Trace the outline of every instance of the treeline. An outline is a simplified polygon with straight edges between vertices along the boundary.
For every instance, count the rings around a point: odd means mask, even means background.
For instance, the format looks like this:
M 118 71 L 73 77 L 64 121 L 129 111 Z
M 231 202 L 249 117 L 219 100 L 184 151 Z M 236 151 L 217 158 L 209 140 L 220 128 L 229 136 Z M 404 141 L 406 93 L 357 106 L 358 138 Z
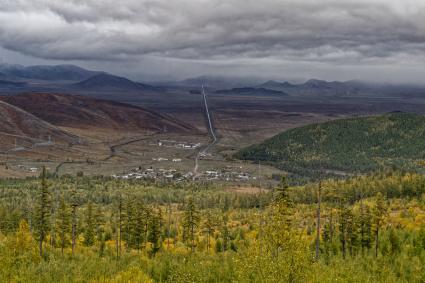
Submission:
M 219 185 L 192 183 L 160 183 L 127 181 L 98 177 L 75 177 L 67 176 L 55 179 L 53 175 L 46 174 L 49 190 L 49 197 L 52 210 L 57 210 L 63 200 L 67 205 L 74 204 L 82 211 L 90 202 L 93 206 L 100 207 L 105 212 L 115 211 L 119 201 L 135 200 L 147 206 L 162 207 L 167 207 L 170 203 L 180 210 L 185 206 L 187 201 L 191 196 L 196 195 L 195 204 L 201 210 L 212 209 L 226 212 L 236 209 L 247 209 L 260 207 L 260 203 L 266 204 L 270 202 L 271 196 L 265 193 L 260 196 L 253 194 L 242 194 L 226 189 Z M 0 182 L 0 231 L 13 232 L 18 228 L 21 219 L 26 219 L 31 228 L 34 220 L 35 203 L 39 202 L 40 180 L 32 178 L 27 180 L 6 180 Z
M 389 199 L 401 198 L 412 199 L 422 199 L 425 195 L 425 175 L 416 173 L 400 171 L 385 171 L 362 176 L 358 176 L 342 180 L 329 179 L 320 182 L 322 189 L 322 199 L 333 205 L 343 202 L 347 202 L 352 204 L 366 198 L 374 197 L 379 193 Z M 313 203 L 317 202 L 317 187 L 318 183 L 311 183 L 303 186 L 293 187 L 290 189 L 292 198 L 299 203 Z
M 195 236 L 204 231 L 208 234 L 207 251 L 211 248 L 210 238 L 213 232 L 221 231 L 222 236 L 215 238 L 217 252 L 232 249 L 236 250 L 236 245 L 233 241 L 238 235 L 229 232 L 227 228 L 227 213 L 231 210 L 243 208 L 255 208 L 270 201 L 270 194 L 264 194 L 259 197 L 255 195 L 220 192 L 216 194 L 214 190 L 202 189 L 192 184 L 188 187 L 178 187 L 168 186 L 166 195 L 161 188 L 143 187 L 145 191 L 151 190 L 150 195 L 135 191 L 137 187 L 132 187 L 132 183 L 119 183 L 115 181 L 104 186 L 89 182 L 90 179 L 79 179 L 65 186 L 71 179 L 64 179 L 58 184 L 49 182 L 44 168 L 38 186 L 31 184 L 27 190 L 32 193 L 29 201 L 18 204 L 22 196 L 22 187 L 15 187 L 17 194 L 3 192 L 3 199 L 0 212 L 4 216 L 0 223 L 0 228 L 3 233 L 14 233 L 20 226 L 27 227 L 39 244 L 39 254 L 43 256 L 43 243 L 48 242 L 52 248 L 60 248 L 63 253 L 64 248 L 71 247 L 73 255 L 76 244 L 82 238 L 82 245 L 89 247 L 98 245 L 99 253 L 103 255 L 106 241 L 115 240 L 116 257 L 120 257 L 123 249 L 147 250 L 152 254 L 157 253 L 165 238 L 168 244 L 184 243 L 190 250 L 195 248 Z M 110 191 L 105 188 L 113 184 L 115 189 Z M 200 214 L 200 209 L 204 210 L 205 218 Z M 103 190 L 105 194 L 93 194 Z M 58 190 L 57 185 L 64 187 Z M 193 198 L 196 194 L 196 204 Z

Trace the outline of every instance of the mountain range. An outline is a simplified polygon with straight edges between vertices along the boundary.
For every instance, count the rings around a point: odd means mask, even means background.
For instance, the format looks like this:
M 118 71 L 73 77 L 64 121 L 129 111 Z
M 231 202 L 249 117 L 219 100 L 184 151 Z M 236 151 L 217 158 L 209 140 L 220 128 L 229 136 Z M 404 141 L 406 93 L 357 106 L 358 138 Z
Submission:
M 14 90 L 18 89 L 36 91 L 54 90 L 58 92 L 69 91 L 150 91 L 160 89 L 160 88 L 133 81 L 123 77 L 117 76 L 104 72 L 87 70 L 83 68 L 73 65 L 60 65 L 52 66 L 44 65 L 28 66 L 5 64 L 0 64 L 0 90 L 6 91 L 9 89 Z
M 56 66 L 43 65 L 27 66 L 8 64 L 0 64 L 0 79 L 2 75 L 11 80 L 22 79 L 45 80 L 53 80 L 78 81 L 86 79 L 102 72 L 90 71 L 85 69 L 74 65 L 54 65 Z
M 342 82 L 338 81 L 330 81 L 311 79 L 302 84 L 295 84 L 288 82 L 279 82 L 271 80 L 256 86 L 255 87 L 285 92 L 292 96 L 311 96 L 330 97 L 334 96 L 339 97 L 362 96 L 413 96 L 418 95 L 420 96 L 425 95 L 425 86 L 420 85 L 398 84 L 393 84 L 373 83 L 354 80 Z
M 92 92 L 135 92 L 139 93 L 148 92 L 163 92 L 168 89 L 187 87 L 200 89 L 202 85 L 219 94 L 252 95 L 276 95 L 298 97 L 341 97 L 364 96 L 425 96 L 425 86 L 402 84 L 381 84 L 364 82 L 355 80 L 342 82 L 338 81 L 327 81 L 315 79 L 311 79 L 303 83 L 280 82 L 271 80 L 264 82 L 257 78 L 248 78 L 216 76 L 201 76 L 176 82 L 159 82 L 152 85 L 133 81 L 129 79 L 104 72 L 88 70 L 74 65 L 57 65 L 53 66 L 45 65 L 27 66 L 7 64 L 0 64 L 0 91 L 47 91 L 81 93 L 85 91 Z
M 313 79 L 311 79 L 301 84 L 293 84 L 288 82 L 284 82 L 268 81 L 258 86 L 265 88 L 273 90 L 282 91 L 287 93 L 291 95 L 296 95 L 307 96 L 311 95 L 330 96 L 348 96 L 366 94 L 370 93 L 373 90 L 378 90 L 371 85 L 366 83 L 354 81 L 341 82 L 337 81 L 328 82 L 328 81 Z

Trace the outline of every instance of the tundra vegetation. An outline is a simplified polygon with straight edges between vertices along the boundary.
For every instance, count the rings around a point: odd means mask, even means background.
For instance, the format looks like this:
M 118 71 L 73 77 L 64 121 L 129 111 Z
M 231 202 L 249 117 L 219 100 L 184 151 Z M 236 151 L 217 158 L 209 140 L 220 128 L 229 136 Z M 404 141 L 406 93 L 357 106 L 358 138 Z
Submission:
M 231 189 L 218 184 L 200 183 L 154 183 L 145 181 L 116 180 L 104 177 L 64 176 L 56 179 L 44 171 L 39 178 L 0 181 L 0 282 L 256 282 L 425 282 L 425 176 L 415 173 L 392 171 L 354 177 L 344 180 L 325 180 L 294 187 L 289 186 L 285 177 L 275 187 L 251 192 Z

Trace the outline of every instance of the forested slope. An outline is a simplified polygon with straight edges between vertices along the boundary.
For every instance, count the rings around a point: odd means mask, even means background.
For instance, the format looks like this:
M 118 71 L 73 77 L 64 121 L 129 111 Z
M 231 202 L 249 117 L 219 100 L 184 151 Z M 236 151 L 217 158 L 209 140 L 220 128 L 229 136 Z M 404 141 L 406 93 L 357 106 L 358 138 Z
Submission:
M 46 173 L 39 179 L 13 180 L 0 180 L 0 282 L 258 282 L 425 282 L 425 176 L 419 173 L 389 172 L 341 180 L 326 180 L 297 187 L 288 187 L 285 177 L 273 190 L 264 190 L 257 193 L 245 193 L 215 184 L 154 183 L 149 181 L 114 180 L 109 178 L 77 177 L 46 178 Z
M 392 113 L 381 116 L 352 118 L 332 121 L 320 124 L 316 124 L 290 130 L 273 137 L 258 145 L 254 145 L 242 150 L 235 155 L 238 159 L 268 162 L 282 169 L 302 175 L 310 175 L 321 170 L 330 171 L 335 170 L 347 172 L 365 172 L 387 167 L 404 167 L 411 168 L 415 166 L 417 162 L 425 157 L 425 117 L 420 115 L 404 113 Z

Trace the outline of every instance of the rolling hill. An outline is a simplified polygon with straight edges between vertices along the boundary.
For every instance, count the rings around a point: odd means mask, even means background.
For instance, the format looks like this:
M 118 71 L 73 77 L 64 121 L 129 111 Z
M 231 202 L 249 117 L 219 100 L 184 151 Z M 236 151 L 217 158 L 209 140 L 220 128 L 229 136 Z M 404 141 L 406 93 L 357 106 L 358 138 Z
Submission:
M 260 85 L 260 87 L 263 87 L 269 89 L 278 89 L 293 88 L 297 87 L 297 85 L 289 83 L 290 82 L 278 82 L 271 80 Z
M 33 144 L 42 142 L 48 140 L 49 135 L 54 140 L 58 142 L 70 143 L 70 144 L 78 142 L 78 137 L 75 136 L 64 131 L 17 107 L 4 102 L 0 100 L 0 150 L 8 150 L 14 147 L 15 139 L 18 139 L 19 144 L 28 146 Z
M 158 132 L 168 132 L 183 133 L 196 132 L 196 129 L 189 125 L 179 121 L 174 118 L 159 114 L 141 107 L 106 100 L 96 99 L 75 95 L 70 95 L 46 93 L 29 93 L 17 95 L 0 97 L 0 100 L 20 108 L 54 125 L 59 126 L 82 129 L 87 128 L 109 129 L 117 131 L 130 131 L 143 132 L 147 131 Z
M 216 76 L 205 75 L 197 77 L 188 78 L 184 80 L 176 82 L 170 82 L 166 85 L 173 85 L 191 87 L 197 87 L 199 88 L 202 84 L 206 87 L 214 88 L 218 89 L 237 88 L 248 86 L 256 85 L 260 83 L 261 79 L 251 77 L 223 76 Z
M 214 92 L 218 94 L 239 95 L 248 95 L 248 96 L 252 95 L 257 96 L 255 95 L 264 96 L 275 96 L 275 95 L 280 96 L 284 96 L 289 95 L 281 91 L 268 89 L 264 88 L 258 88 L 247 87 L 243 88 L 236 88 L 224 90 L 218 90 Z
M 9 77 L 25 79 L 48 80 L 59 80 L 80 81 L 88 78 L 94 75 L 100 72 L 90 71 L 85 69 L 74 65 L 56 65 L 52 66 L 48 65 L 43 65 L 27 66 L 7 64 L 0 64 L 0 72 L 8 76 Z
M 118 90 L 129 91 L 142 91 L 155 89 L 155 87 L 148 85 L 140 83 L 135 82 L 123 77 L 116 76 L 105 73 L 101 73 L 93 76 L 71 86 L 77 89 L 83 90 L 106 91 L 114 91 Z
M 425 158 L 425 116 L 403 113 L 391 113 L 382 116 L 364 117 L 336 120 L 320 124 L 316 124 L 289 130 L 271 138 L 260 144 L 251 146 L 238 152 L 235 157 L 240 159 L 266 162 L 285 170 L 302 175 L 308 175 L 321 170 L 351 172 L 365 172 L 391 166 L 395 166 L 411 168 L 416 166 L 417 161 Z
M 17 82 L 13 81 L 5 80 L 0 79 L 0 88 L 22 88 L 28 85 L 24 82 Z
M 312 79 L 300 84 L 292 84 L 288 82 L 283 82 L 269 81 L 258 86 L 258 87 L 273 90 L 285 92 L 291 95 L 298 96 L 335 96 L 348 96 L 355 95 L 359 94 L 378 93 L 377 88 L 372 91 L 371 86 L 364 83 L 352 81 L 344 82 L 340 82 L 336 81 L 330 82 L 322 80 Z

